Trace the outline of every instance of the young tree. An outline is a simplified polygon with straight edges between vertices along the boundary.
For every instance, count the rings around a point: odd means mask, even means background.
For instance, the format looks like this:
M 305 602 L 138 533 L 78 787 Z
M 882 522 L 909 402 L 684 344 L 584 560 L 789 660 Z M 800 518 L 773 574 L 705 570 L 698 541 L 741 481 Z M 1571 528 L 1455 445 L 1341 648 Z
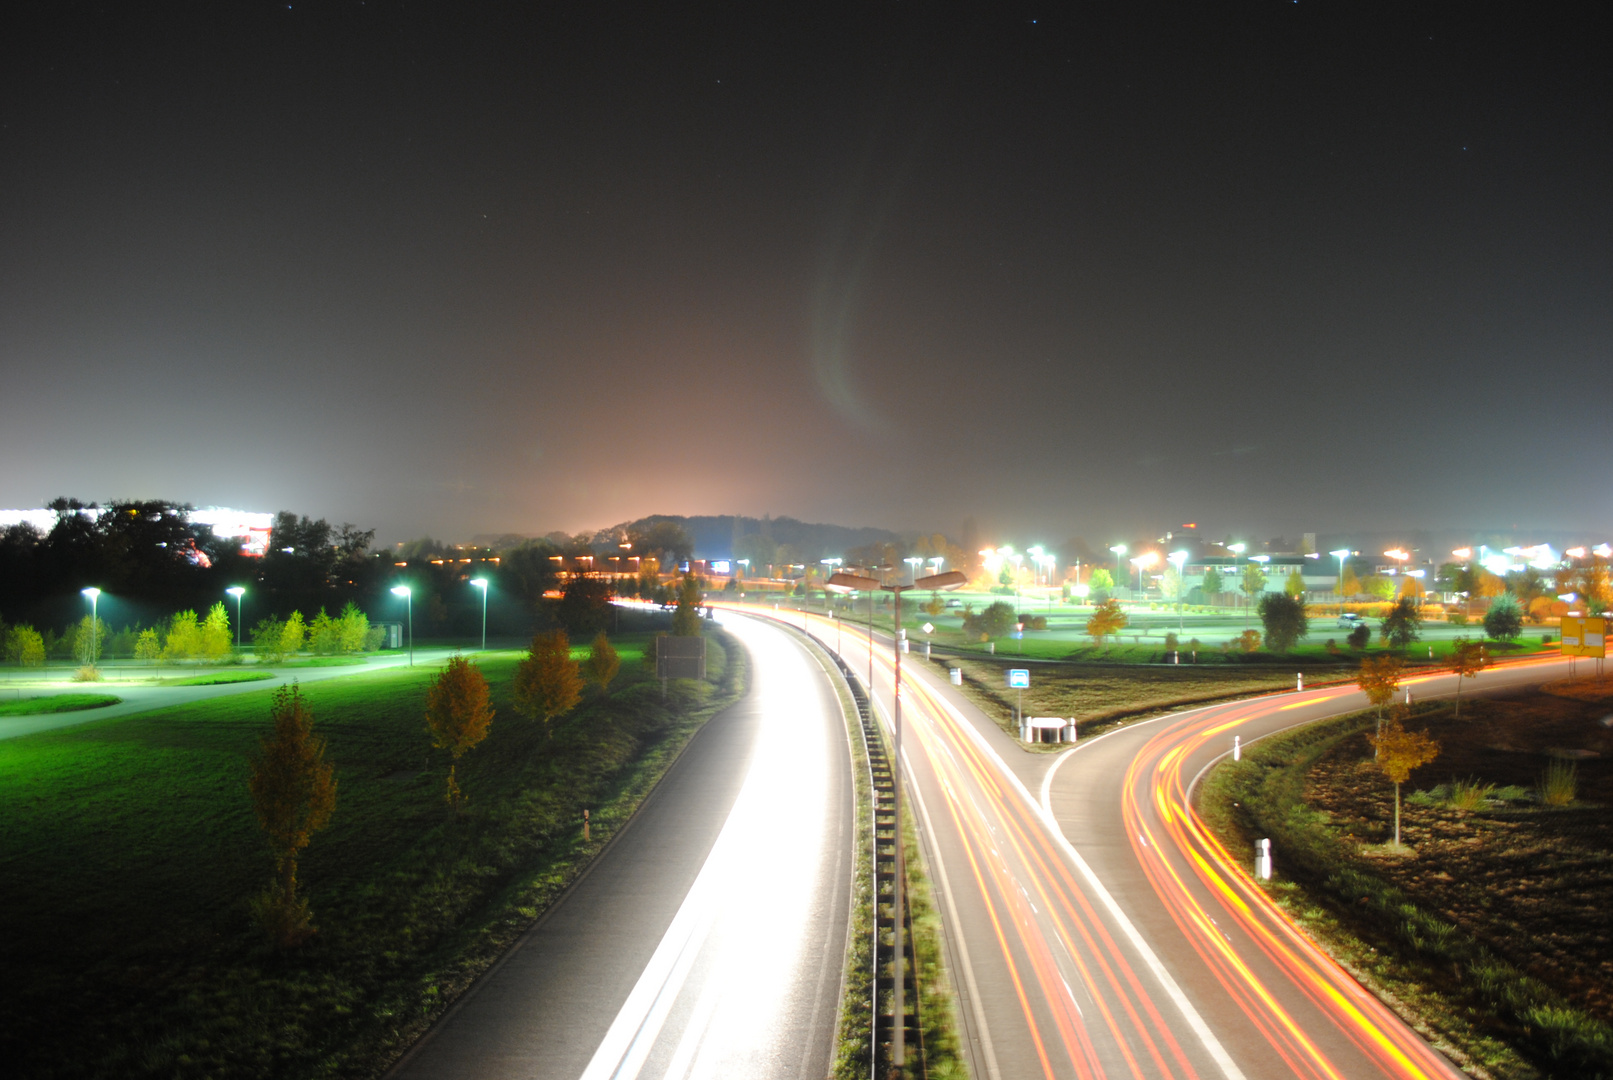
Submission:
M 604 631 L 600 631 L 595 637 L 591 645 L 586 667 L 589 679 L 599 686 L 602 692 L 607 693 L 609 685 L 619 672 L 620 664 L 619 654 L 610 643 Z
M 1400 658 L 1390 655 L 1385 655 L 1375 659 L 1363 658 L 1359 669 L 1357 683 L 1369 701 L 1378 711 L 1377 732 L 1382 734 L 1384 709 L 1391 701 L 1398 689 L 1403 668 Z
M 258 822 L 266 835 L 275 863 L 277 880 L 252 903 L 254 916 L 280 947 L 287 948 L 303 943 L 316 931 L 306 899 L 297 896 L 297 854 L 310 843 L 313 834 L 327 826 L 335 808 L 337 788 L 333 767 L 325 758 L 325 740 L 313 733 L 313 718 L 295 685 L 276 692 L 271 709 L 273 733 L 260 742 L 260 752 L 251 769 L 249 787 Z
M 1352 566 L 1346 563 L 1341 577 L 1335 590 L 1341 600 L 1354 596 L 1362 591 L 1361 583 Z
M 578 664 L 571 659 L 569 638 L 562 629 L 536 635 L 533 639 L 528 655 L 518 664 L 514 674 L 512 689 L 516 709 L 524 715 L 547 724 L 554 718 L 570 710 L 579 701 L 582 683 Z
M 1371 637 L 1371 629 L 1364 621 L 1355 626 L 1346 638 L 1346 643 L 1352 648 L 1358 651 L 1363 649 L 1369 644 Z
M 1261 644 L 1261 635 L 1259 631 L 1250 629 L 1242 632 L 1236 640 L 1237 645 L 1244 654 L 1251 654 L 1258 650 Z
M 1242 572 L 1240 588 L 1252 606 L 1256 597 L 1263 593 L 1267 580 L 1266 572 L 1260 564 L 1253 562 L 1246 564 Z
M 163 652 L 164 659 L 179 660 L 189 659 L 201 653 L 201 635 L 195 611 L 182 611 L 172 617 Z
M 335 635 L 337 651 L 343 654 L 358 653 L 364 651 L 370 627 L 367 615 L 359 609 L 355 603 L 349 602 L 345 606 L 339 619 L 335 620 Z
M 201 656 L 210 661 L 219 661 L 229 654 L 232 644 L 232 640 L 227 610 L 223 602 L 215 602 L 199 629 L 199 651 Z
M 1285 591 L 1281 593 L 1266 593 L 1261 597 L 1258 608 L 1268 646 L 1278 653 L 1285 653 L 1300 639 L 1308 636 L 1308 619 L 1304 602 L 1300 597 Z
M 700 636 L 702 631 L 699 609 L 702 598 L 698 580 L 693 573 L 686 573 L 678 589 L 677 606 L 673 616 L 672 635 L 681 637 Z
M 156 628 L 146 628 L 141 631 L 135 644 L 133 652 L 134 658 L 138 660 L 157 661 L 161 655 L 161 646 Z
M 1392 598 L 1394 594 L 1394 581 L 1386 575 L 1372 575 L 1363 582 L 1361 588 L 1366 594 L 1378 600 L 1386 601 Z
M 1095 644 L 1101 647 L 1109 637 L 1117 635 L 1127 624 L 1128 618 L 1116 600 L 1109 599 L 1101 603 L 1087 621 L 1085 631 L 1093 640 Z
M 1394 846 L 1399 847 L 1401 842 L 1400 821 L 1400 788 L 1415 769 L 1434 760 L 1440 751 L 1439 743 L 1424 732 L 1407 732 L 1400 717 L 1397 713 L 1373 738 L 1378 768 L 1395 784 Z
M 1420 621 L 1415 600 L 1403 595 L 1396 603 L 1381 623 L 1380 634 L 1392 648 L 1401 649 L 1420 638 Z
M 1162 599 L 1173 602 L 1177 600 L 1182 588 L 1182 578 L 1174 565 L 1167 564 L 1159 576 L 1159 585 Z
M 1511 594 L 1503 592 L 1494 597 L 1483 619 L 1483 627 L 1488 638 L 1499 641 L 1510 641 L 1516 639 L 1522 632 L 1522 616 L 1520 608 L 1516 600 Z
M 1302 573 L 1296 568 L 1286 578 L 1284 589 L 1285 594 L 1294 598 L 1303 598 L 1307 590 Z
M 1101 605 L 1108 601 L 1114 586 L 1113 578 L 1109 570 L 1103 567 L 1095 567 L 1088 578 L 1089 598 L 1094 605 Z
M 426 697 L 426 720 L 435 748 L 448 750 L 451 758 L 445 797 L 450 808 L 458 812 L 465 800 L 456 778 L 457 760 L 486 737 L 495 712 L 489 706 L 489 694 L 487 682 L 477 666 L 457 655 L 450 658 L 442 673 L 433 678 Z
M 1466 679 L 1475 678 L 1489 663 L 1487 651 L 1482 641 L 1471 641 L 1465 637 L 1459 637 L 1453 642 L 1452 661 L 1453 672 L 1458 676 L 1458 692 L 1456 698 L 1455 716 L 1459 719 L 1462 687 Z
M 43 636 L 29 624 L 17 624 L 9 630 L 6 643 L 6 651 L 8 659 L 22 667 L 40 667 L 45 663 L 46 651 Z
M 271 615 L 259 621 L 252 634 L 254 653 L 260 663 L 278 663 L 284 659 L 285 653 L 282 647 L 284 624 L 277 616 Z
M 1206 603 L 1213 603 L 1215 597 L 1224 591 L 1223 577 L 1219 569 L 1212 566 L 1206 570 L 1201 583 L 1201 589 Z
M 302 651 L 305 645 L 307 633 L 303 617 L 299 611 L 293 611 L 282 625 L 282 635 L 280 643 L 280 651 L 283 656 L 290 656 Z
M 316 655 L 333 655 L 338 651 L 340 643 L 339 628 L 337 622 L 328 615 L 322 606 L 308 630 L 308 645 Z
M 107 628 L 104 621 L 84 615 L 73 632 L 74 641 L 73 646 L 74 654 L 81 664 L 92 666 L 97 663 L 105 649 L 108 638 Z

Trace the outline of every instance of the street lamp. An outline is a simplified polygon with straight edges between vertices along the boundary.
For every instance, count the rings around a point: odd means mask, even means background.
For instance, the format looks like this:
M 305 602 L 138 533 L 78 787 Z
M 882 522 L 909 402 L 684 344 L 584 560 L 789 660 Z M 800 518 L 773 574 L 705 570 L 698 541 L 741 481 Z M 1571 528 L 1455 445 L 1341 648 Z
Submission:
M 98 600 L 101 590 L 95 587 L 86 587 L 80 592 L 90 600 L 92 607 L 92 631 L 91 654 L 89 662 L 92 667 L 98 658 L 99 647 L 98 636 L 99 625 L 97 612 Z
M 1138 603 L 1144 594 L 1143 584 L 1143 572 L 1145 567 L 1150 567 L 1156 564 L 1159 558 L 1157 552 L 1146 552 L 1129 560 L 1137 568 L 1138 576 Z
M 916 579 L 910 585 L 885 585 L 873 578 L 840 573 L 834 575 L 829 584 L 844 589 L 881 590 L 893 593 L 896 632 L 893 636 L 894 668 L 893 695 L 893 825 L 895 837 L 893 985 L 894 1005 L 892 1064 L 902 1066 L 905 1062 L 905 957 L 903 943 L 905 856 L 903 848 L 901 816 L 902 714 L 901 683 L 901 595 L 908 590 L 940 591 L 956 589 L 966 583 L 967 577 L 958 570 Z M 870 680 L 868 690 L 872 702 L 872 619 L 870 619 Z
M 910 578 L 916 581 L 916 569 L 924 563 L 924 558 L 915 556 L 904 558 L 903 562 L 910 566 Z
M 1040 572 L 1043 559 L 1044 547 L 1040 545 L 1034 545 L 1027 549 L 1035 568 L 1035 574 L 1034 583 L 1040 585 L 1041 581 L 1040 576 Z
M 225 590 L 227 594 L 233 596 L 237 602 L 237 651 L 239 652 L 242 646 L 242 602 L 245 591 L 244 587 L 234 586 Z
M 482 632 L 481 651 L 486 651 L 486 623 L 487 601 L 489 581 L 485 578 L 470 579 L 470 584 L 479 588 L 482 594 Z
M 412 667 L 413 661 L 412 616 L 412 589 L 408 586 L 401 585 L 392 587 L 390 591 L 393 595 L 405 598 L 407 602 L 408 620 L 408 666 Z
M 944 557 L 937 556 L 927 560 L 929 567 L 930 565 L 932 575 L 939 574 L 945 561 Z
M 1342 593 L 1344 562 L 1353 552 L 1349 549 L 1337 549 L 1328 553 L 1338 560 L 1339 570 L 1334 593 L 1339 597 L 1340 613 L 1342 617 L 1344 599 Z
M 1242 542 L 1226 545 L 1226 549 L 1234 554 L 1234 560 L 1233 569 L 1236 574 L 1239 559 L 1246 550 L 1248 546 Z M 1246 626 L 1248 621 L 1246 616 Z
M 1189 554 L 1186 550 L 1179 550 L 1169 554 L 1168 561 L 1175 567 L 1177 574 L 1177 580 L 1176 585 L 1178 597 L 1179 635 L 1183 630 L 1183 595 L 1185 591 L 1185 583 L 1182 573 L 1184 564 Z

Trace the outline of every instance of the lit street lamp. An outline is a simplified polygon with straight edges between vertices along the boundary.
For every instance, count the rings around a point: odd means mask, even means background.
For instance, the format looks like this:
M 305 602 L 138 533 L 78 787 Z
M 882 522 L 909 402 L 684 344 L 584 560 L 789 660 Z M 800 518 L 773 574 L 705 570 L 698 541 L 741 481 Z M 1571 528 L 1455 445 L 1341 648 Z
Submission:
M 97 612 L 98 598 L 101 593 L 101 589 L 94 587 L 88 587 L 81 590 L 82 595 L 86 596 L 90 600 L 92 607 L 92 635 L 91 652 L 89 663 L 93 666 L 98 658 L 99 649 L 98 634 L 99 626 Z
M 903 562 L 910 566 L 910 579 L 916 580 L 916 574 L 917 568 L 923 564 L 924 560 L 922 557 L 904 557 Z
M 1129 560 L 1137 568 L 1138 578 L 1138 596 L 1136 602 L 1140 602 L 1144 595 L 1143 580 L 1144 568 L 1154 566 L 1158 561 L 1158 552 L 1146 552 Z
M 1179 635 L 1183 630 L 1183 596 L 1185 592 L 1185 583 L 1182 573 L 1184 565 L 1189 553 L 1184 550 L 1178 550 L 1168 555 L 1168 561 L 1175 567 L 1177 574 L 1176 590 L 1178 595 Z
M 1344 560 L 1354 553 L 1349 549 L 1337 549 L 1328 553 L 1337 559 L 1339 568 L 1335 589 L 1335 593 L 1338 597 L 1340 608 L 1340 612 L 1342 616 L 1344 599 L 1342 592 L 1344 565 Z
M 405 598 L 407 602 L 408 620 L 408 666 L 412 667 L 413 661 L 412 616 L 412 589 L 408 586 L 401 585 L 392 587 L 390 591 L 393 595 Z
M 490 582 L 485 578 L 470 579 L 470 584 L 479 588 L 482 595 L 482 618 L 481 651 L 486 651 L 486 621 L 488 586 Z
M 896 837 L 894 887 L 893 993 L 894 997 L 892 1063 L 899 1067 L 905 1063 L 905 957 L 903 945 L 904 883 L 905 858 L 903 850 L 901 816 L 902 710 L 901 687 L 901 649 L 903 638 L 901 624 L 901 595 L 912 589 L 931 591 L 953 590 L 965 584 L 967 579 L 963 572 L 954 571 L 917 579 L 908 585 L 885 585 L 873 578 L 837 573 L 830 580 L 830 584 L 845 589 L 872 590 L 881 589 L 894 595 L 894 622 L 893 743 L 893 826 Z M 870 653 L 870 678 L 868 693 L 872 702 L 872 606 L 871 602 L 869 649 Z
M 239 652 L 242 646 L 242 603 L 245 591 L 244 587 L 234 586 L 225 590 L 227 594 L 233 596 L 237 602 L 237 651 Z

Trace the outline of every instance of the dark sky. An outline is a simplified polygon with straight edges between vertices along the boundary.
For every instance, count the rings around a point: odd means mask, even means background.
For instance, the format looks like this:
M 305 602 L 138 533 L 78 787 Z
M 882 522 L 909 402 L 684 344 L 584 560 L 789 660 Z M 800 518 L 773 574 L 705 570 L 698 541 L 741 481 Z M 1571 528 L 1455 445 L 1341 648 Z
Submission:
M 268 510 L 287 508 L 380 528 L 383 538 L 595 527 L 650 513 L 750 513 L 958 533 L 965 515 L 1022 536 L 1162 529 L 1193 519 L 1219 533 L 1512 525 L 1612 530 L 1613 151 L 1607 29 L 1596 5 L 980 4 L 738 5 L 699 17 L 666 5 L 209 2 L 184 5 L 41 3 L 7 10 L 0 57 L 0 506 L 35 506 L 54 495 L 159 497 Z

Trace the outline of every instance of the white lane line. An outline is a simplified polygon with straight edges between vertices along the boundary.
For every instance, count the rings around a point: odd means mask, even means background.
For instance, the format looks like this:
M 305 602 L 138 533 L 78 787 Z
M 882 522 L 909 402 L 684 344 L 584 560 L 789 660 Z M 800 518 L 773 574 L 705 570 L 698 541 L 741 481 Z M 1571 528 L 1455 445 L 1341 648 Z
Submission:
M 762 1075 L 780 1045 L 779 1015 L 803 947 L 798 932 L 807 925 L 807 906 L 816 889 L 821 810 L 829 795 L 827 746 L 800 740 L 808 696 L 794 692 L 794 682 L 808 675 L 804 657 L 776 630 L 767 627 L 758 638 L 738 633 L 767 675 L 754 691 L 762 714 L 745 779 L 711 850 L 667 930 L 582 1074 L 582 1080 L 634 1080 L 643 1072 L 655 1073 L 674 1036 L 668 1076 Z M 757 957 L 756 942 L 766 942 L 765 956 Z M 756 895 L 775 897 L 765 905 L 755 903 Z
M 939 837 L 935 830 L 919 787 L 916 783 L 908 783 L 908 788 L 919 811 L 927 835 L 936 839 L 930 846 L 936 874 L 947 906 L 950 925 L 959 929 L 955 936 L 958 964 L 962 970 L 976 1027 L 979 1033 L 981 1053 L 984 1059 L 989 1080 L 1003 1080 L 984 1013 L 981 996 L 974 972 L 953 892 L 939 848 Z M 910 771 L 904 759 L 904 773 Z
M 1037 803 L 1027 788 L 980 732 L 950 703 L 925 682 L 932 697 L 946 708 L 979 749 L 993 760 L 1002 775 L 1058 842 L 1149 968 L 1227 1080 L 1245 1080 L 1244 1075 L 1144 938 L 1097 876 L 1064 835 L 1051 813 Z

